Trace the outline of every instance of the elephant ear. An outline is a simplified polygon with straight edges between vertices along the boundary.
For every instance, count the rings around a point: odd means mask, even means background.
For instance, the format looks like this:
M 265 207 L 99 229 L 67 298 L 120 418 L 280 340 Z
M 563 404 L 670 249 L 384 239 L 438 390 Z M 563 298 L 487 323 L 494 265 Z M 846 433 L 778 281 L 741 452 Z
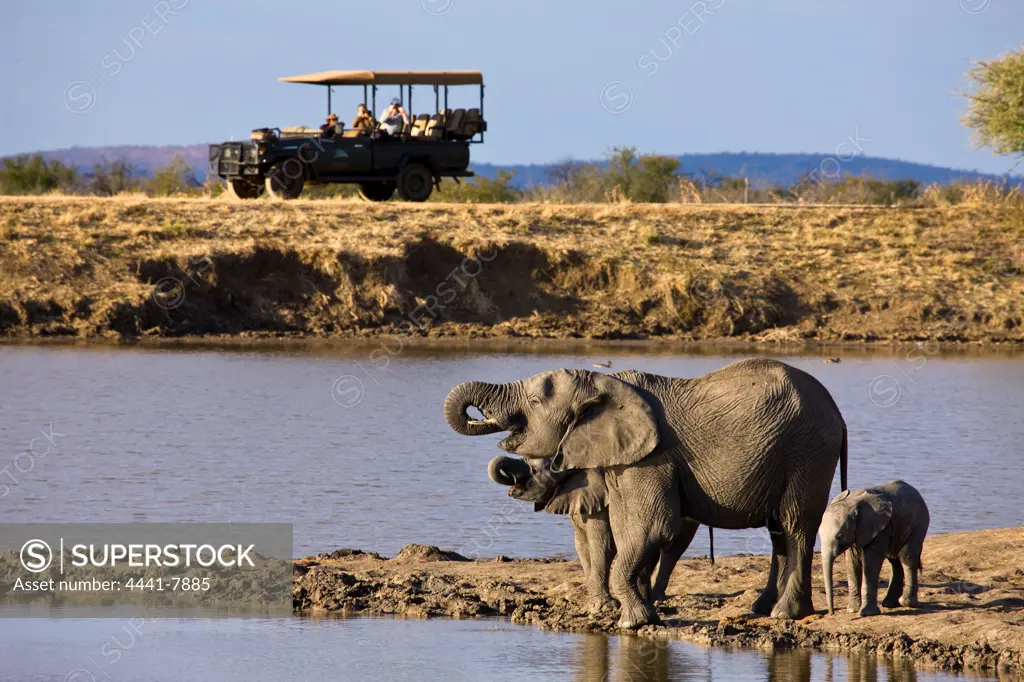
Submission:
M 545 507 L 546 511 L 553 514 L 596 514 L 603 510 L 607 503 L 607 491 L 604 481 L 603 471 L 599 469 L 588 469 L 571 473 L 562 483 L 552 498 Z
M 566 435 L 561 445 L 562 469 L 585 469 L 634 464 L 653 452 L 659 441 L 658 426 L 652 408 L 646 399 L 632 386 L 616 378 L 594 372 L 589 378 L 594 390 L 582 401 L 575 425 Z
M 856 546 L 864 548 L 891 522 L 893 508 L 891 503 L 879 495 L 869 493 L 862 495 L 856 503 Z

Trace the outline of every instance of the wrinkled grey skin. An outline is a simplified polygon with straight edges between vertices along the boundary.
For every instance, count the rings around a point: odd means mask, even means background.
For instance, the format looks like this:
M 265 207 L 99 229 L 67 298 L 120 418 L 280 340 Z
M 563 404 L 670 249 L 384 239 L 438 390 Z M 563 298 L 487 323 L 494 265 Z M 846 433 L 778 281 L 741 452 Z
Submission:
M 551 513 L 569 515 L 574 527 L 574 543 L 584 574 L 590 611 L 595 614 L 616 603 L 609 594 L 608 578 L 615 551 L 607 510 L 607 490 L 602 469 L 551 472 L 548 459 L 532 465 L 523 459 L 497 455 L 488 465 L 490 479 L 502 485 L 510 486 L 509 495 L 515 498 L 535 503 L 535 511 L 545 510 Z M 674 567 L 691 542 L 699 524 L 691 520 L 684 520 L 680 534 L 671 545 L 660 552 L 656 569 L 643 571 L 638 588 L 653 601 L 662 601 Z M 649 585 L 652 572 L 656 575 L 654 586 Z M 711 561 L 713 562 L 713 534 Z
M 836 497 L 826 509 L 819 530 L 822 546 L 822 563 L 829 615 L 834 614 L 832 575 L 833 564 L 838 555 L 848 550 L 849 596 L 848 612 L 867 616 L 881 613 L 876 603 L 879 575 L 884 558 L 889 560 L 893 574 L 882 605 L 889 608 L 917 605 L 918 581 L 922 550 L 930 519 L 926 503 L 914 487 L 899 479 L 876 487 L 845 492 Z
M 685 518 L 713 527 L 735 529 L 767 526 L 772 533 L 773 558 L 766 588 L 754 604 L 754 611 L 784 618 L 800 618 L 813 614 L 810 577 L 813 546 L 838 460 L 842 462 L 841 481 L 846 488 L 846 426 L 828 391 L 812 376 L 775 360 L 743 360 L 698 378 L 680 379 L 630 371 L 608 375 L 582 370 L 555 370 L 505 384 L 464 383 L 451 390 L 443 407 L 446 420 L 455 431 L 468 436 L 510 431 L 499 447 L 528 459 L 552 458 L 552 471 L 604 468 L 608 497 L 608 518 L 617 551 L 609 579 L 610 591 L 621 603 L 620 627 L 631 629 L 658 620 L 653 604 L 638 591 L 639 577 L 680 534 Z M 466 410 L 473 405 L 481 411 L 483 419 L 470 419 Z

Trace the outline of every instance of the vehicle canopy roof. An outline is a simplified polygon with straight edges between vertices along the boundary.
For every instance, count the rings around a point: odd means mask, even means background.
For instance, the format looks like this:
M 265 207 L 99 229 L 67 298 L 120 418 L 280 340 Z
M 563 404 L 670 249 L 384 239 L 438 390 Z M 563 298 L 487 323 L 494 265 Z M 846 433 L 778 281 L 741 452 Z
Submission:
M 324 85 L 483 85 L 482 73 L 478 71 L 326 71 L 295 76 L 281 77 L 278 81 Z

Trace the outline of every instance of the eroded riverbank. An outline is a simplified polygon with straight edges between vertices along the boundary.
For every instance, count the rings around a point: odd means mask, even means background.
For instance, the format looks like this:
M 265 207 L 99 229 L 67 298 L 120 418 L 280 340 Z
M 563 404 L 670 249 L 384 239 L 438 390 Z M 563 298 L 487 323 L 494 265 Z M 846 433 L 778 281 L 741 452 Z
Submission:
M 951 670 L 976 669 L 1024 673 L 1024 527 L 931 536 L 925 544 L 919 608 L 886 609 L 880 617 L 860 618 L 845 612 L 846 584 L 845 561 L 837 562 L 837 615 L 819 614 L 798 622 L 778 622 L 751 614 L 749 610 L 768 572 L 768 556 L 720 556 L 713 565 L 705 558 L 685 558 L 678 564 L 669 589 L 670 598 L 658 608 L 665 625 L 645 627 L 636 633 L 642 637 L 683 639 L 709 645 L 769 649 L 798 647 L 826 651 L 851 651 L 913 661 L 918 667 Z M 375 615 L 396 614 L 408 617 L 455 617 L 508 616 L 515 623 L 536 625 L 547 630 L 585 632 L 615 632 L 615 614 L 587 615 L 580 569 L 577 561 L 535 559 L 468 561 L 456 554 L 410 545 L 389 560 L 374 554 L 337 552 L 296 561 L 295 604 L 300 611 Z M 818 560 L 814 565 L 816 607 L 825 607 Z
M 53 336 L 124 339 L 185 336 L 334 338 L 404 334 L 418 337 L 731 340 L 812 342 L 939 341 L 1021 344 L 1024 340 L 1024 216 L 1018 207 L 995 204 L 924 208 L 847 206 L 663 205 L 372 205 L 341 201 L 245 202 L 199 199 L 0 197 L 0 336 L 23 338 Z

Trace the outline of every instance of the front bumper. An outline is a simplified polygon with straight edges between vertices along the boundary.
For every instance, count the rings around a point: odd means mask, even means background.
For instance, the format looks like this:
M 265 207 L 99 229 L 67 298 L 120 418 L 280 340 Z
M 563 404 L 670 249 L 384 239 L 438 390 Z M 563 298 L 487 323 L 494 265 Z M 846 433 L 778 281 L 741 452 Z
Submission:
M 236 143 L 226 143 L 217 145 L 209 145 L 209 174 L 225 177 L 257 176 L 260 172 L 260 159 L 256 144 Z

